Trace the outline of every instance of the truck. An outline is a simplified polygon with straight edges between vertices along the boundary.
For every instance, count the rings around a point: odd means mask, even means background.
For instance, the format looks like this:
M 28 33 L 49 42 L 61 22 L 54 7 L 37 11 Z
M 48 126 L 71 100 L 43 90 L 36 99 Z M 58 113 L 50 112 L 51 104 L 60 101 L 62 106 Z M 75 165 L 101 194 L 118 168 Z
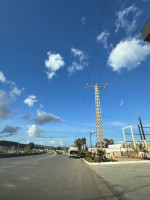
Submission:
M 71 146 L 69 147 L 68 156 L 69 158 L 74 157 L 74 158 L 78 158 L 79 156 L 79 150 L 77 146 Z

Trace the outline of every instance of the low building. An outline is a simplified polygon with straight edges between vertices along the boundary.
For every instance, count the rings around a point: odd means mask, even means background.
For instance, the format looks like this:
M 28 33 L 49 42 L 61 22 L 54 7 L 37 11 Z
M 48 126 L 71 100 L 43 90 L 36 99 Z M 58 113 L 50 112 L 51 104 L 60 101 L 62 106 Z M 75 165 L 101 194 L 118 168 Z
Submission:
M 112 145 L 108 145 L 108 148 L 105 148 L 106 156 L 108 158 L 115 157 L 119 157 L 123 155 L 126 155 L 128 150 L 127 148 L 124 148 L 122 144 L 114 144 Z M 97 148 L 92 148 L 92 153 L 95 153 L 93 152 L 97 153 Z M 88 151 L 91 152 L 91 148 L 88 148 Z

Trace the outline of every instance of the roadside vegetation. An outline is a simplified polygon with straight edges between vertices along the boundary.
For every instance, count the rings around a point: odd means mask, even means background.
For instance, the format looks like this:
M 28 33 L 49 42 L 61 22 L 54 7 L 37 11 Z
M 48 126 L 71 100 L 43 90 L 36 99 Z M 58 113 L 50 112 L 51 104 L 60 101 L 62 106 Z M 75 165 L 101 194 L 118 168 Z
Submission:
M 64 153 L 60 151 L 56 151 L 57 156 L 58 155 L 62 155 Z
M 80 156 L 85 159 L 85 160 L 89 162 L 94 162 L 92 163 L 96 162 L 100 162 L 98 163 L 103 162 L 114 162 L 118 161 L 113 159 L 107 158 L 106 159 L 105 152 L 105 151 L 98 149 L 97 148 L 97 152 L 91 153 L 92 152 L 88 152 L 83 156 L 82 156 L 83 154 Z
M 150 160 L 150 156 L 149 152 L 145 146 L 145 145 L 140 144 L 136 144 L 136 147 L 132 147 L 133 151 L 133 153 L 131 153 L 127 156 L 130 158 L 139 159 L 143 159 Z
M 117 160 L 106 158 L 106 154 L 105 151 L 98 149 L 97 150 L 97 151 L 92 153 L 88 151 L 88 149 L 86 145 L 86 139 L 84 138 L 79 138 L 75 140 L 74 143 L 78 148 L 79 150 L 79 157 L 82 158 L 83 158 L 89 162 L 114 162 Z M 105 147 L 108 147 L 108 145 L 113 144 L 114 144 L 114 141 L 112 139 L 108 140 L 110 139 L 105 139 Z M 96 143 L 95 147 L 99 146 L 100 145 Z

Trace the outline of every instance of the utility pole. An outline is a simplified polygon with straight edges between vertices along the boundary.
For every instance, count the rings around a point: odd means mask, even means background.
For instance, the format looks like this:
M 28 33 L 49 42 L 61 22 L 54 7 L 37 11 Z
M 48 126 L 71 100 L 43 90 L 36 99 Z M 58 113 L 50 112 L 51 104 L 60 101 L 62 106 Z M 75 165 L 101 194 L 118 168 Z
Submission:
M 97 132 L 92 132 L 94 133 L 90 132 L 90 140 L 91 152 L 91 160 L 92 158 L 92 136 L 91 138 L 92 134 L 94 134 Z
M 141 128 L 144 140 L 146 140 L 146 139 L 143 127 L 142 122 L 140 117 L 139 116 L 140 127 L 141 125 L 140 129 Z
M 90 141 L 91 151 L 91 155 L 92 153 L 92 142 L 91 137 L 92 133 L 90 131 Z
M 95 103 L 96 119 L 96 130 L 97 140 L 97 144 L 100 146 L 98 146 L 100 149 L 105 148 L 104 136 L 103 131 L 102 117 L 101 114 L 100 100 L 99 93 L 99 86 L 101 89 L 105 89 L 107 85 L 108 84 L 103 85 L 99 85 L 97 84 L 93 85 L 89 85 L 87 82 L 86 87 L 86 88 L 90 87 L 94 87 L 95 91 Z

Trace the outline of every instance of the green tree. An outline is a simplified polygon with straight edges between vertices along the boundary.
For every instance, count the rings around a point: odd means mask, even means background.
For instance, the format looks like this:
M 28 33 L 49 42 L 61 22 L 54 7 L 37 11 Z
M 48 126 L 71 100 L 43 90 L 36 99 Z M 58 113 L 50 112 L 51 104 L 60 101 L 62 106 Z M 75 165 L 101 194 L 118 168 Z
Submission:
M 101 150 L 102 149 L 97 149 L 98 160 L 96 161 L 101 162 L 102 161 L 105 154 L 105 151 Z
M 108 138 L 104 139 L 105 144 L 105 148 L 108 148 L 108 145 L 110 145 L 114 144 L 114 140 L 110 139 L 106 139 Z M 100 147 L 100 143 L 98 141 L 95 146 L 95 147 L 99 148 Z
M 74 141 L 74 144 L 78 147 L 79 151 L 80 153 L 83 145 L 84 147 L 86 144 L 86 138 L 78 138 L 78 139 Z
M 31 143 L 31 142 L 27 144 L 25 148 L 27 151 L 31 151 L 34 147 L 34 143 Z
M 106 149 L 107 147 L 108 149 L 108 145 L 110 145 L 114 144 L 114 140 L 110 139 L 106 139 L 108 138 L 104 139 Z
M 97 155 L 103 157 L 105 153 L 106 152 L 100 149 L 97 149 Z

